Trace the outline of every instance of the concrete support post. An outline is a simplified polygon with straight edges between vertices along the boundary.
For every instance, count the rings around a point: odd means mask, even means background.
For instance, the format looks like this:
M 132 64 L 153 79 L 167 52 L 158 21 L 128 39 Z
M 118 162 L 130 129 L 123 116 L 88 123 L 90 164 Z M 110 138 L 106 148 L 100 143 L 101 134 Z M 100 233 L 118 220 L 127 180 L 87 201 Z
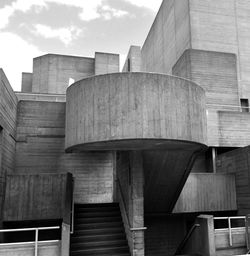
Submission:
M 200 255 L 209 256 L 214 256 L 216 255 L 215 244 L 214 225 L 214 223 L 213 216 L 209 215 L 202 215 L 198 216 L 196 223 L 200 225 L 199 232 L 198 241 L 196 241 L 198 244 L 198 251 L 196 252 L 202 254 Z
M 70 248 L 70 225 L 63 223 L 62 223 L 61 240 L 61 256 L 69 256 Z
M 130 151 L 130 166 L 131 184 L 130 189 L 131 187 L 131 193 L 130 208 L 129 206 L 130 211 L 129 215 L 130 219 L 130 222 L 132 226 L 133 246 L 133 256 L 144 256 L 145 252 L 144 247 L 144 209 L 144 189 L 143 191 L 144 181 L 143 160 L 141 151 Z

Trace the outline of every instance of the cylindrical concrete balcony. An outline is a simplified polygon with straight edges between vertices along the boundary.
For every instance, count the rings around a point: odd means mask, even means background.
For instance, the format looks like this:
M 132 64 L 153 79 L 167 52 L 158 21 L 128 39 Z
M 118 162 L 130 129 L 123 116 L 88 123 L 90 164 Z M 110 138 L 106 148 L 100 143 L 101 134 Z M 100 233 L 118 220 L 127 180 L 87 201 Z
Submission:
M 87 78 L 77 82 L 67 89 L 66 118 L 66 146 L 66 151 L 103 150 L 155 150 L 181 148 L 202 147 L 202 144 L 206 144 L 206 127 L 205 94 L 204 90 L 196 84 L 188 80 L 167 75 L 151 73 L 116 73 Z

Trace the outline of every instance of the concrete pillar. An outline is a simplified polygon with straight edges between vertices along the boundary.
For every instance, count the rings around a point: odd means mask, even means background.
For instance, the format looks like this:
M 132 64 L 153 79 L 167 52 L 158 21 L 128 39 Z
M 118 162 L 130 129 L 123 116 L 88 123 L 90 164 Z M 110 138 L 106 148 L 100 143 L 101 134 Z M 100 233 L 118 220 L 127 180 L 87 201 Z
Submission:
M 202 254 L 200 255 L 209 256 L 214 256 L 216 255 L 215 246 L 214 226 L 214 223 L 213 216 L 209 215 L 202 215 L 198 216 L 196 223 L 200 225 L 199 231 L 198 242 L 198 251 L 196 252 Z
M 141 151 L 132 151 L 129 153 L 130 165 L 130 171 L 131 187 L 130 185 L 131 191 L 131 197 L 129 210 L 130 222 L 132 226 L 131 228 L 133 243 L 133 256 L 144 256 L 145 252 L 144 247 L 144 208 L 144 196 L 143 191 L 144 181 L 143 160 Z
M 62 223 L 61 240 L 61 256 L 69 256 L 70 248 L 70 225 L 63 223 Z

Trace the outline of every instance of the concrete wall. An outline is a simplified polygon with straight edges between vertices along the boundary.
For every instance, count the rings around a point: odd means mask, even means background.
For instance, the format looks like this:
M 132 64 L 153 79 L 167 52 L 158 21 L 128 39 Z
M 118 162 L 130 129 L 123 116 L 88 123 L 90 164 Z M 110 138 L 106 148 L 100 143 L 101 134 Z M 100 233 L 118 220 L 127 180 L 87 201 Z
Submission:
M 124 66 L 122 72 L 140 72 L 141 70 L 141 47 L 137 46 L 131 46 L 128 53 Z
M 144 44 L 142 48 L 142 71 L 164 73 L 171 74 L 173 66 L 179 58 L 183 53 L 185 49 L 191 48 L 190 22 L 189 11 L 189 0 L 164 0 L 152 26 Z
M 145 217 L 145 224 L 147 228 L 145 232 L 145 252 L 147 256 L 173 256 L 178 246 L 181 242 L 184 237 L 186 229 L 184 220 L 182 216 L 156 216 L 152 217 Z
M 33 75 L 32 73 L 28 73 L 24 72 L 23 71 L 22 76 L 21 91 L 24 92 L 28 93 L 32 92 L 32 83 Z
M 7 173 L 11 173 L 14 171 L 15 157 L 15 151 L 16 141 L 15 143 L 16 135 L 16 125 L 17 103 L 17 98 L 14 93 L 9 82 L 2 69 L 0 69 L 0 210 L 1 208 L 0 215 L 0 221 L 2 217 L 2 201 L 4 196 L 5 176 Z
M 239 111 L 239 96 L 238 90 L 237 67 L 236 54 L 214 52 L 189 49 L 184 52 L 184 53 L 173 67 L 173 75 L 189 79 L 198 84 L 205 90 L 206 94 L 206 98 L 207 108 L 210 108 L 218 110 L 226 110 Z M 231 105 L 236 106 L 236 108 L 232 108 Z
M 238 215 L 244 215 L 249 214 L 250 208 L 250 204 L 249 200 L 250 196 L 250 189 L 249 191 L 250 183 L 249 179 L 250 169 L 249 165 L 250 161 L 250 146 L 243 148 L 228 152 L 218 156 L 217 161 L 217 171 L 220 173 L 231 173 L 235 174 L 236 180 L 236 193 L 237 197 Z
M 206 143 L 206 124 L 205 101 L 205 94 L 203 89 L 194 83 L 187 80 L 165 75 L 148 73 L 118 73 L 88 78 L 80 81 L 69 87 L 67 91 L 66 116 L 66 150 L 71 150 L 130 149 L 149 149 L 161 147 L 170 140 L 182 140 L 201 143 Z
M 72 56 L 61 55 L 51 54 L 47 54 L 33 59 L 33 69 L 32 92 L 35 93 L 48 93 L 65 94 L 67 88 L 69 84 L 69 77 L 77 81 L 81 79 L 95 74 L 95 67 L 94 69 L 95 62 L 93 58 L 89 58 Z
M 142 229 L 144 226 L 144 196 L 143 194 L 144 178 L 141 152 L 137 151 L 132 151 L 130 152 L 117 152 L 117 159 L 116 166 L 117 180 L 118 200 L 122 210 L 122 215 L 126 233 L 131 253 L 131 255 L 136 256 L 144 256 L 145 253 L 144 248 L 144 229 Z M 134 228 L 140 228 L 136 231 L 130 230 Z
M 113 156 L 111 152 L 78 153 L 64 154 L 65 120 L 65 103 L 61 103 L 40 101 L 20 101 L 18 107 L 18 113 L 17 136 L 15 171 L 18 174 L 60 173 L 71 172 L 75 178 L 75 190 L 74 194 L 76 203 L 90 203 L 113 202 Z
M 97 52 L 95 54 L 95 75 L 105 74 L 112 73 L 116 73 L 120 71 L 119 64 L 119 56 L 118 54 L 114 54 Z
M 250 125 L 250 114 L 246 112 L 225 111 L 221 111 L 207 110 L 208 136 L 208 145 L 218 147 L 244 147 L 249 145 L 250 141 L 250 135 L 249 131 Z
M 8 175 L 6 181 L 6 188 L 4 208 L 4 221 L 24 221 L 39 220 L 62 219 L 64 223 L 70 224 L 71 218 L 70 219 L 71 212 L 72 200 L 71 200 L 73 191 L 72 176 L 69 174 L 38 174 L 36 175 Z
M 249 88 L 250 80 L 250 53 L 249 49 L 250 39 L 249 33 L 250 19 L 250 4 L 248 0 L 223 0 L 219 1 L 215 0 L 207 1 L 193 0 L 189 0 L 190 4 L 191 43 L 192 48 L 197 49 L 222 52 L 233 53 L 237 55 L 238 65 L 238 70 L 240 85 L 240 98 L 250 98 L 250 92 Z
M 194 231 L 188 242 L 184 248 L 183 249 L 182 253 L 185 254 L 195 254 L 207 256 L 213 256 L 217 255 L 215 250 L 215 244 L 214 225 L 213 216 L 207 215 L 199 215 L 194 223 L 199 225 Z M 227 255 L 229 254 L 224 254 Z
M 30 243 L 26 245 L 15 245 L 11 244 L 1 245 L 0 252 L 0 256 L 34 256 L 35 254 L 35 247 L 34 243 Z M 51 243 L 40 243 L 38 249 L 38 256 L 60 256 L 60 242 L 55 242 Z
M 236 198 L 235 175 L 206 173 L 204 174 L 193 173 L 189 175 L 189 176 L 185 185 L 177 202 L 173 211 L 174 213 L 203 212 L 235 211 L 237 210 Z

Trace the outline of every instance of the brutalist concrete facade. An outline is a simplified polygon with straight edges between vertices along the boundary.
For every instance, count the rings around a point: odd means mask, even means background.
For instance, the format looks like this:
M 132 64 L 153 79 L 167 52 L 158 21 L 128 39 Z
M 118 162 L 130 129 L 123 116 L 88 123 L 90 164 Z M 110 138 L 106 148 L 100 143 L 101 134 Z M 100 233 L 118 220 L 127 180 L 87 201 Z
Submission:
M 195 253 L 202 255 L 218 255 L 222 250 L 226 253 L 246 252 L 248 246 L 243 243 L 240 248 L 226 247 L 214 234 L 213 217 L 205 215 L 196 218 L 200 213 L 218 216 L 225 216 L 249 213 L 250 205 L 248 201 L 250 184 L 248 177 L 250 170 L 248 163 L 248 146 L 250 142 L 250 117 L 248 105 L 250 88 L 250 62 L 249 49 L 250 35 L 247 28 L 250 23 L 250 4 L 244 0 L 164 0 L 143 46 L 131 46 L 121 73 L 118 54 L 96 52 L 94 58 L 49 54 L 33 59 L 33 73 L 22 73 L 22 92 L 13 92 L 3 70 L 0 70 L 0 201 L 2 226 L 31 224 L 37 221 L 61 220 L 63 224 L 61 246 L 56 243 L 51 250 L 62 256 L 85 254 L 98 255 L 97 251 L 102 254 L 150 256 Z M 74 233 L 70 239 L 69 229 L 74 226 L 70 217 L 74 202 L 76 206 L 75 220 L 82 210 L 103 207 L 111 207 L 106 215 L 111 216 L 108 224 L 112 227 L 118 220 L 124 229 L 126 240 L 116 239 L 84 242 L 78 236 L 74 245 Z M 183 248 L 178 248 L 195 220 L 200 227 Z M 92 212 L 84 225 L 92 225 L 95 220 L 102 226 L 104 216 Z M 118 204 L 120 209 L 120 217 L 113 214 Z M 123 243 L 128 244 L 129 252 L 121 251 L 126 247 Z M 95 240 L 101 235 L 94 235 Z

